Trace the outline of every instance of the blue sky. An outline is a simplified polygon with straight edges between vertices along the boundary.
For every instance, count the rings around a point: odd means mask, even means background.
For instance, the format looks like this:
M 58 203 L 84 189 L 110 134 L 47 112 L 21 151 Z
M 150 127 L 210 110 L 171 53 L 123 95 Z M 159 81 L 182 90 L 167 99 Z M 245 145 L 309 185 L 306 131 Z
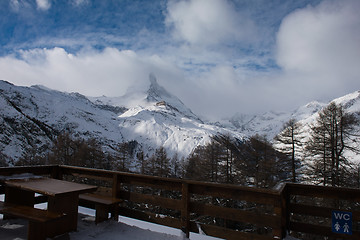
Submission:
M 18 85 L 28 85 L 41 84 L 54 89 L 71 92 L 76 91 L 88 96 L 121 96 L 130 88 L 146 89 L 149 85 L 148 76 L 152 71 L 157 77 L 158 82 L 178 97 L 196 113 L 211 118 L 231 115 L 236 112 L 249 113 L 272 110 L 287 111 L 313 100 L 326 101 L 360 89 L 360 15 L 360 1 L 354 0 L 210 0 L 77 0 L 1 0 L 0 8 L 0 78 Z

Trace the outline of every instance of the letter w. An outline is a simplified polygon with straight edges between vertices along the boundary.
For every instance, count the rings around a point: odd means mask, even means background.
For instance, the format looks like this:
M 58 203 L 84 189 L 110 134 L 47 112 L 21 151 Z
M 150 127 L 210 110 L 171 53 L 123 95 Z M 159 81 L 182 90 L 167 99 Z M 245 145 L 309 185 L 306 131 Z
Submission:
M 335 219 L 340 219 L 340 221 L 343 217 L 343 213 L 338 213 L 334 212 Z

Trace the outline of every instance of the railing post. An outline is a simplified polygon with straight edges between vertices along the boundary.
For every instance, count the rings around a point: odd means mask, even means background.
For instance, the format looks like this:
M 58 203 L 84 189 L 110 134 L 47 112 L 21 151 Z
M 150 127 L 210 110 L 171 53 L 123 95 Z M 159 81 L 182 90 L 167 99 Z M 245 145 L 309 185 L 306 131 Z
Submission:
M 279 194 L 279 196 L 277 204 L 275 204 L 274 208 L 274 212 L 278 218 L 280 224 L 280 228 L 278 228 L 274 229 L 274 236 L 275 236 L 280 239 L 284 239 L 286 236 L 288 229 L 288 211 L 287 206 L 288 208 L 288 203 L 287 188 L 285 183 L 282 183 L 282 187 L 278 188 Z
M 289 208 L 288 210 L 289 205 L 290 197 L 289 197 L 287 184 L 285 183 L 280 193 L 281 199 L 281 207 L 282 211 L 281 222 L 281 239 L 285 238 L 289 229 Z
M 53 165 L 55 166 L 52 166 L 51 176 L 52 178 L 62 180 L 63 178 L 62 172 L 61 170 L 61 166 L 57 165 Z
M 184 233 L 186 236 L 186 238 L 189 238 L 190 232 L 190 216 L 189 207 L 190 199 L 189 188 L 189 184 L 185 182 L 183 182 L 182 185 L 182 199 L 181 218 L 181 223 L 182 227 L 181 229 Z
M 114 198 L 118 198 L 119 196 L 118 197 L 119 193 L 118 195 L 119 185 L 118 176 L 115 172 L 113 175 L 112 188 L 112 197 Z
M 119 194 L 120 188 L 119 178 L 118 174 L 114 173 L 113 175 L 112 188 L 112 197 L 115 198 L 120 198 Z M 114 220 L 118 221 L 119 215 L 119 206 L 118 204 L 112 209 L 111 210 L 111 216 Z

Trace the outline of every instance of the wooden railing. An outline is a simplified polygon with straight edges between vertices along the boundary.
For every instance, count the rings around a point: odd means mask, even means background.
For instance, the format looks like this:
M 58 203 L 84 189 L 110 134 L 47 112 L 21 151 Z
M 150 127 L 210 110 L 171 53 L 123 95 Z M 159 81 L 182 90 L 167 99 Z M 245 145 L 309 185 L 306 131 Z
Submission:
M 339 235 L 331 232 L 331 211 L 335 209 L 353 212 L 353 235 L 340 235 L 340 239 L 359 239 L 360 201 L 360 189 L 335 188 L 296 184 L 284 184 L 279 188 L 272 190 L 185 180 L 156 177 L 143 175 L 95 169 L 67 166 L 39 166 L 32 167 L 0 168 L 0 175 L 8 175 L 24 173 L 32 173 L 38 175 L 46 175 L 56 178 L 98 185 L 102 191 L 117 198 L 124 199 L 119 209 L 119 215 L 181 229 L 188 237 L 190 232 L 197 232 L 201 231 L 208 235 L 228 239 L 283 239 L 287 232 L 302 239 L 314 239 L 318 236 L 339 237 Z
M 360 189 L 318 186 L 287 183 L 283 190 L 283 194 L 287 199 L 287 229 L 294 233 L 293 235 L 298 237 L 300 239 L 312 239 L 315 235 L 328 237 L 331 239 L 360 239 Z M 343 234 L 339 234 L 332 232 L 331 221 L 332 211 L 352 212 L 352 235 Z

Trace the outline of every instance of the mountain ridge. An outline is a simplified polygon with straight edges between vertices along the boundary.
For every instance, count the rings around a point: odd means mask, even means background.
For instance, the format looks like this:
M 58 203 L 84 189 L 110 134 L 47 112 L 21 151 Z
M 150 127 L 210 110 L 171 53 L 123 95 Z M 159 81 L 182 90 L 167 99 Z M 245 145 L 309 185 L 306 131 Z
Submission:
M 149 157 L 158 147 L 163 146 L 168 152 L 170 157 L 178 153 L 182 157 L 187 157 L 197 146 L 207 144 L 213 135 L 220 133 L 229 134 L 240 138 L 244 137 L 242 134 L 216 126 L 206 124 L 186 107 L 177 97 L 172 95 L 157 83 L 155 76 L 150 75 L 150 86 L 147 92 L 135 94 L 139 98 L 136 105 L 128 105 L 117 102 L 133 96 L 128 96 L 116 98 L 88 98 L 78 93 L 65 93 L 39 86 L 22 87 L 0 80 L 1 93 L 0 98 L 2 107 L 0 118 L 2 125 L 0 132 L 1 138 L 7 141 L 0 141 L 0 151 L 15 162 L 30 148 L 46 150 L 51 146 L 52 139 L 35 123 L 39 123 L 52 129 L 54 135 L 65 131 L 84 138 L 96 138 L 108 150 L 115 149 L 117 144 L 126 141 L 137 141 Z M 36 129 L 31 133 L 27 133 L 28 129 Z
M 315 120 L 316 113 L 328 104 L 313 101 L 290 112 L 280 112 L 270 111 L 259 115 L 235 114 L 230 118 L 222 119 L 214 123 L 205 122 L 196 115 L 175 96 L 159 85 L 154 74 L 149 75 L 150 87 L 145 91 L 132 91 L 120 97 L 113 98 L 105 97 L 87 97 L 78 93 L 66 93 L 40 86 L 23 87 L 17 86 L 5 81 L 0 81 L 0 103 L 1 107 L 0 118 L 1 125 L 0 132 L 0 152 L 15 161 L 20 158 L 22 154 L 31 148 L 47 150 L 57 134 L 66 131 L 84 138 L 96 138 L 104 146 L 104 151 L 113 151 L 118 143 L 129 141 L 136 141 L 148 157 L 159 147 L 164 147 L 170 156 L 178 155 L 185 158 L 198 146 L 208 144 L 214 135 L 219 134 L 229 135 L 241 140 L 256 134 L 265 135 L 270 140 L 281 131 L 283 124 L 291 118 L 308 123 Z M 349 110 L 360 114 L 360 90 L 333 100 L 343 104 Z

